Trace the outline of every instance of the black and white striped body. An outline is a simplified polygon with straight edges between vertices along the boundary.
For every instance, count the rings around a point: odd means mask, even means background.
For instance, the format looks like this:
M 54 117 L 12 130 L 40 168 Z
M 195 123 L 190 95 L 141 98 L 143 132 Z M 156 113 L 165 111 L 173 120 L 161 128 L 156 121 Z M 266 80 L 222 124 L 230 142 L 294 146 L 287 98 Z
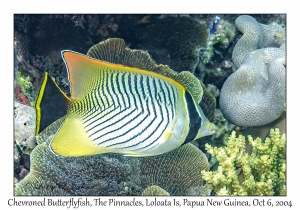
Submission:
M 69 111 L 69 115 L 75 115 L 79 116 L 85 131 L 92 142 L 96 145 L 106 150 L 114 152 L 120 152 L 131 155 L 140 154 L 147 155 L 155 153 L 163 153 L 162 150 L 166 150 L 164 144 L 168 141 L 168 151 L 176 148 L 183 143 L 187 134 L 189 121 L 184 97 L 185 91 L 180 85 L 175 84 L 170 81 L 154 76 L 125 71 L 110 69 L 100 71 L 100 76 L 92 82 L 91 89 L 87 95 L 81 100 L 75 100 L 70 107 Z
M 177 148 L 181 145 L 206 135 L 212 135 L 214 126 L 209 122 L 198 104 L 184 86 L 175 79 L 151 71 L 105 62 L 71 51 L 63 51 L 62 55 L 67 67 L 71 90 L 71 96 L 68 100 L 67 114 L 63 123 L 50 143 L 51 150 L 56 154 L 62 156 L 83 156 L 107 153 L 118 153 L 130 156 L 150 156 L 162 154 Z M 183 73 L 181 82 L 187 79 Z

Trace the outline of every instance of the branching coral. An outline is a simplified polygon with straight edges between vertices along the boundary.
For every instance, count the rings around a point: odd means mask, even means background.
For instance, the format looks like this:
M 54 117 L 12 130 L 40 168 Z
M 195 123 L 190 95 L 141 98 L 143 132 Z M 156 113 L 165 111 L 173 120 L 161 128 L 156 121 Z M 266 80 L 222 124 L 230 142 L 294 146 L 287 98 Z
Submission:
M 202 177 L 217 195 L 286 195 L 286 163 L 285 159 L 286 143 L 285 134 L 281 135 L 279 129 L 270 129 L 270 137 L 266 138 L 265 143 L 259 138 L 253 140 L 252 136 L 248 136 L 248 141 L 252 148 L 252 153 L 248 154 L 245 150 L 246 143 L 244 136 L 240 135 L 237 138 L 234 130 L 229 138 L 227 147 L 223 147 L 219 148 L 206 144 L 206 148 L 207 152 L 216 157 L 219 162 L 219 166 L 217 171 L 202 171 Z

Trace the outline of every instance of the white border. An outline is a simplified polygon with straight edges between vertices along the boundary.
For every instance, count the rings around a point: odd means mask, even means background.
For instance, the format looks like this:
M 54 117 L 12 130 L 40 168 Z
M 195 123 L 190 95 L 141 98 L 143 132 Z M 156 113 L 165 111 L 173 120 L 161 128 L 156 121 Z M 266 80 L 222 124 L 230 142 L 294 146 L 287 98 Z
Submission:
M 170 13 L 204 13 L 208 14 L 213 13 L 217 14 L 232 13 L 287 13 L 287 84 L 288 88 L 287 101 L 287 176 L 287 197 L 272 197 L 272 201 L 279 200 L 291 200 L 293 204 L 292 209 L 300 209 L 299 188 L 299 176 L 300 172 L 299 168 L 300 140 L 298 132 L 300 116 L 299 112 L 300 108 L 299 88 L 300 80 L 299 66 L 300 58 L 300 23 L 299 6 L 291 1 L 261 0 L 242 1 L 238 0 L 233 1 L 223 0 L 201 1 L 202 0 L 191 1 L 187 0 L 183 1 L 161 1 L 156 0 L 146 1 L 130 1 L 126 0 L 120 1 L 63 1 L 53 0 L 49 1 L 25 0 L 16 0 L 12 1 L 1 1 L 0 6 L 0 21 L 1 65 L 0 69 L 1 75 L 0 79 L 1 103 L 0 113 L 1 119 L 0 127 L 1 133 L 1 159 L 0 205 L 7 208 L 8 199 L 13 198 L 12 178 L 13 172 L 12 156 L 13 152 L 13 14 L 18 13 L 104 13 L 108 14 L 113 13 L 157 13 L 161 14 Z M 252 201 L 256 197 L 234 197 L 233 199 Z M 217 207 L 209 207 L 193 207 L 197 209 L 217 209 Z M 175 197 L 178 199 L 191 198 L 189 199 L 200 200 L 196 197 Z M 267 206 L 262 206 L 255 209 L 274 209 Z M 171 209 L 177 207 L 154 207 L 158 209 Z M 214 199 L 223 201 L 226 197 L 212 197 Z M 18 200 L 32 200 L 32 197 L 23 197 Z M 118 200 L 131 200 L 132 198 L 119 197 Z M 241 207 L 230 207 L 230 209 L 244 209 Z M 18 207 L 24 209 L 32 209 L 32 207 Z M 122 209 L 132 209 L 132 207 L 122 207 Z M 36 200 L 42 200 L 42 197 L 35 197 Z M 210 197 L 202 197 L 203 200 L 209 199 Z M 96 207 L 99 209 L 108 209 L 104 207 Z M 190 207 L 182 208 L 179 209 L 191 209 Z M 92 201 L 92 196 L 88 198 Z M 69 199 L 62 197 L 65 200 Z

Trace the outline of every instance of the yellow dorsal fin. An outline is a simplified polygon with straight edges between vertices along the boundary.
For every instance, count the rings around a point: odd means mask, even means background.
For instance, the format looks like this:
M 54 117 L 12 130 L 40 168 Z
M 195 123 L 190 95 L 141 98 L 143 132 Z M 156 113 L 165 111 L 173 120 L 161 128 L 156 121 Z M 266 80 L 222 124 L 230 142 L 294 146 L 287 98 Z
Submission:
M 143 69 L 163 75 L 174 80 L 182 85 L 193 97 L 195 101 L 200 102 L 203 94 L 201 83 L 192 73 L 185 71 L 178 73 L 168 67 L 167 65 L 157 64 L 155 62 L 150 56 L 148 52 L 141 50 L 133 50 L 127 47 L 123 39 L 115 38 L 111 38 L 97 44 L 90 48 L 87 54 L 90 57 L 116 64 L 119 64 L 140 69 Z
M 64 60 L 67 67 L 69 79 L 71 84 L 70 83 L 71 89 L 71 98 L 74 99 L 80 99 L 84 96 L 89 92 L 90 84 L 90 83 L 95 75 L 93 74 L 97 73 L 94 71 L 96 60 L 83 55 L 82 54 L 71 51 L 62 51 L 62 56 Z
M 185 89 L 182 84 L 173 79 L 155 72 L 139 69 L 134 67 L 130 67 L 118 64 L 111 63 L 95 59 L 82 54 L 71 51 L 63 51 L 62 56 L 65 61 L 68 70 L 70 83 L 71 83 L 71 99 L 80 99 L 84 97 L 88 93 L 92 90 L 92 88 L 98 85 L 101 78 L 101 71 L 119 70 L 141 74 L 161 78 L 168 81 L 181 88 Z

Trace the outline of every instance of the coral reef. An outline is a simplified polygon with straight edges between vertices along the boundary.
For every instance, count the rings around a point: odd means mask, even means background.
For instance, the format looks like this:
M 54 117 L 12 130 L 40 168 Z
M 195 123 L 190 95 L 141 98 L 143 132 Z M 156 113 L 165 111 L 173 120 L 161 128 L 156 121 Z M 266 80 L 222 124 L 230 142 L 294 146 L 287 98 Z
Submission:
M 128 179 L 130 175 L 130 166 L 126 163 L 125 159 L 120 156 L 108 155 L 102 155 L 76 158 L 72 157 L 64 157 L 56 156 L 49 148 L 49 143 L 64 119 L 59 119 L 41 133 L 37 138 L 39 143 L 32 152 L 30 156 L 31 162 L 30 173 L 15 186 L 15 195 L 125 195 L 126 191 L 125 192 L 126 185 L 124 184 Z
M 212 61 L 212 59 L 216 53 L 222 60 L 226 55 L 226 53 L 221 52 L 224 51 L 226 52 L 230 46 L 230 45 L 233 41 L 236 33 L 236 29 L 234 25 L 229 22 L 224 20 L 225 19 L 220 19 L 216 29 L 212 31 L 214 31 L 210 36 L 207 43 L 206 48 L 201 48 L 200 59 L 202 64 L 207 64 Z
M 29 172 L 30 166 L 30 162 L 29 155 L 36 146 L 35 129 L 35 119 L 36 121 L 35 113 L 35 109 L 30 106 L 24 105 L 16 101 L 14 103 L 14 172 L 15 182 L 17 182 L 25 177 Z
M 206 23 L 214 20 L 216 14 L 166 15 L 153 14 L 149 15 L 109 15 L 80 14 L 28 15 L 15 14 L 14 19 L 15 81 L 15 100 L 27 105 L 33 105 L 39 88 L 43 72 L 47 71 L 64 92 L 69 96 L 69 86 L 64 64 L 60 56 L 60 50 L 70 49 L 84 54 L 94 44 L 111 37 L 118 37 L 124 39 L 130 48 L 148 51 L 152 59 L 159 63 L 166 64 L 176 71 L 191 71 L 207 88 L 204 92 L 210 92 L 214 97 L 202 98 L 202 90 L 192 93 L 204 104 L 210 101 L 210 106 L 204 110 L 210 119 L 214 118 L 217 129 L 212 138 L 202 138 L 192 143 L 198 147 L 189 144 L 168 154 L 151 158 L 130 158 L 112 154 L 78 158 L 62 158 L 53 155 L 47 145 L 64 119 L 59 120 L 34 139 L 34 119 L 32 107 L 23 106 L 19 103 L 15 102 L 14 175 L 15 195 L 158 195 L 164 193 L 171 195 L 211 195 L 211 188 L 219 195 L 285 195 L 285 163 L 282 146 L 274 147 L 272 135 L 265 143 L 250 138 L 255 149 L 251 152 L 245 142 L 244 137 L 233 137 L 241 133 L 264 139 L 271 128 L 280 127 L 280 131 L 285 134 L 286 116 L 277 117 L 286 109 L 285 94 L 285 83 L 278 80 L 282 86 L 270 88 L 270 75 L 274 75 L 274 70 L 280 73 L 274 76 L 285 78 L 285 60 L 281 58 L 285 56 L 285 14 L 243 15 L 236 18 L 239 14 L 229 15 L 218 15 L 220 18 L 218 26 L 214 28 L 214 34 L 210 36 Z M 222 108 L 223 113 L 206 111 L 219 106 L 219 92 L 228 76 L 238 70 L 238 76 L 253 84 L 252 95 L 250 90 L 239 94 L 239 90 L 227 95 L 234 102 L 238 100 L 253 111 L 265 105 L 266 109 L 262 113 L 254 112 L 260 118 L 259 122 L 272 115 L 275 119 L 270 123 L 262 126 L 246 128 L 242 126 L 257 126 L 251 111 L 238 113 L 238 103 L 233 103 L 231 114 L 247 119 L 247 123 L 234 122 Z M 214 154 L 203 153 L 197 148 L 204 150 L 204 145 L 207 141 L 211 146 L 208 151 L 219 150 Z M 253 71 L 254 65 L 258 70 L 259 62 L 264 62 L 263 71 Z M 235 157 L 229 155 L 228 151 L 239 150 Z M 275 98 L 271 98 L 271 92 L 280 92 Z M 270 148 L 278 149 L 278 154 L 272 153 Z M 154 70 L 164 70 L 163 64 Z M 271 132 L 273 136 L 279 135 L 276 130 Z M 239 162 L 231 160 L 243 156 Z M 269 167 L 269 174 L 261 166 Z M 234 22 L 235 18 L 239 22 L 235 28 Z M 269 58 L 275 55 L 281 57 L 277 59 Z M 228 146 L 216 149 L 212 146 Z M 237 85 L 245 86 L 244 80 Z M 247 94 L 250 98 L 240 98 Z M 259 100 L 269 98 L 269 102 Z M 282 143 L 284 136 L 278 137 Z M 208 183 L 203 186 L 205 178 Z M 259 94 L 266 90 L 267 94 Z M 267 155 L 274 158 L 266 159 Z M 208 172 L 209 164 L 212 171 Z M 264 173 L 265 178 L 259 173 Z M 238 69 L 244 69 L 243 73 Z M 225 93 L 223 88 L 221 95 Z M 209 163 L 205 156 L 209 157 Z M 234 85 L 229 85 L 234 89 Z M 252 105 L 257 105 L 254 109 Z
M 117 158 L 109 158 L 106 156 L 94 156 L 82 158 L 63 158 L 55 156 L 49 149 L 47 141 L 45 143 L 38 145 L 33 151 L 31 155 L 31 169 L 29 174 L 15 186 L 15 195 L 97 195 L 125 195 L 125 189 L 124 184 L 128 179 L 130 173 L 128 164 L 121 163 Z
M 207 144 L 206 149 L 208 153 L 216 157 L 219 163 L 217 171 L 202 172 L 202 177 L 217 195 L 286 195 L 286 163 L 285 159 L 286 145 L 285 133 L 281 135 L 279 129 L 270 129 L 270 137 L 263 142 L 260 138 L 253 140 L 252 136 L 248 136 L 248 141 L 252 148 L 251 154 L 248 154 L 245 150 L 245 137 L 241 135 L 237 138 L 234 130 L 228 139 L 228 146 L 226 147 L 217 148 Z
M 214 84 L 220 90 L 222 86 L 227 77 L 235 70 L 234 65 L 231 65 L 231 56 L 236 37 L 236 26 L 232 23 L 231 16 L 222 15 L 218 15 L 220 18 L 219 24 L 214 31 L 214 33 L 209 36 L 206 46 L 200 49 L 199 57 L 200 59 L 195 71 L 195 75 L 202 81 L 206 84 Z M 206 21 L 209 20 L 208 24 L 212 24 L 209 22 L 217 17 L 213 17 L 206 18 L 202 18 L 198 21 L 208 22 Z
M 224 117 L 231 123 L 241 126 L 261 126 L 272 122 L 278 118 L 284 112 L 284 104 L 286 100 L 286 84 L 285 51 L 278 48 L 264 48 L 262 49 L 256 50 L 246 56 L 240 68 L 227 78 L 221 90 L 219 104 Z
M 243 33 L 243 35 L 236 44 L 232 53 L 232 59 L 234 64 L 236 68 L 239 68 L 243 61 L 245 56 L 249 53 L 257 49 L 269 47 L 280 47 L 280 45 L 284 44 L 286 39 L 285 34 L 285 29 L 277 25 L 266 25 L 258 23 L 254 17 L 247 15 L 242 15 L 235 19 L 236 28 Z
M 226 146 L 228 142 L 228 138 L 230 134 L 233 130 L 238 131 L 241 129 L 239 127 L 228 122 L 223 116 L 220 110 L 218 109 L 216 109 L 213 121 L 216 126 L 216 130 L 211 140 L 210 144 L 216 146 Z
M 109 15 L 80 14 L 28 15 L 16 14 L 14 17 L 14 36 L 16 60 L 18 60 L 23 69 L 32 77 L 35 90 L 40 86 L 41 76 L 44 71 L 48 71 L 51 76 L 56 78 L 56 81 L 63 91 L 69 94 L 69 87 L 65 80 L 66 74 L 64 63 L 60 58 L 60 51 L 66 49 L 71 49 L 77 52 L 84 53 L 94 44 L 111 37 L 116 37 L 124 39 L 133 48 L 147 50 L 156 62 L 169 65 L 173 70 L 180 71 L 187 70 L 194 71 L 199 59 L 199 48 L 206 45 L 208 33 L 205 24 L 201 24 L 193 18 L 188 16 L 184 16 L 160 18 L 160 15 Z
M 259 46 L 276 45 L 285 41 L 285 36 L 281 28 L 258 24 L 254 18 L 250 16 L 239 16 L 236 21 L 237 26 L 244 34 L 235 47 L 233 53 L 233 57 L 234 65 L 239 68 L 227 78 L 221 90 L 219 104 L 224 117 L 231 123 L 241 126 L 261 126 L 272 122 L 281 116 L 284 110 L 284 105 L 286 98 L 286 85 L 285 48 L 283 44 L 280 48 L 270 47 L 257 49 Z M 270 30 L 275 33 L 264 32 Z M 272 34 L 273 39 L 272 41 L 269 34 Z
M 158 186 L 154 185 L 147 187 L 143 192 L 141 195 L 144 196 L 170 196 L 170 194 L 166 191 Z
M 209 168 L 209 164 L 206 157 L 204 153 L 192 144 L 189 143 L 183 146 L 182 146 L 177 149 L 170 152 L 162 155 L 149 157 L 145 158 L 137 158 L 133 159 L 131 164 L 135 169 L 135 173 L 133 174 L 135 182 L 141 184 L 142 188 L 146 188 L 152 185 L 158 185 L 172 195 L 202 195 L 207 193 L 203 187 L 203 181 L 201 177 L 201 171 L 203 170 L 207 171 Z
M 22 153 L 29 154 L 36 145 L 35 130 L 35 124 L 36 116 L 35 109 L 32 107 L 24 105 L 16 101 L 15 100 L 14 115 L 15 118 L 14 123 L 14 139 L 16 143 L 20 148 L 22 152 Z
M 137 44 L 131 47 L 148 50 L 154 60 L 158 63 L 166 64 L 172 69 L 176 71 L 189 71 L 193 73 L 199 61 L 199 54 L 200 48 L 206 46 L 208 35 L 206 24 L 204 24 L 192 18 L 184 16 L 167 16 L 164 18 L 158 18 L 153 20 L 144 27 L 146 28 L 137 30 L 138 35 Z
M 177 149 L 163 155 L 141 158 L 123 157 L 120 155 L 99 155 L 84 157 L 61 157 L 54 154 L 50 149 L 48 145 L 56 132 L 64 120 L 63 117 L 50 125 L 37 136 L 38 145 L 31 154 L 31 169 L 29 174 L 21 181 L 17 185 L 15 189 L 16 195 L 140 195 L 143 190 L 149 186 L 154 185 L 160 186 L 168 191 L 172 195 L 201 195 L 207 193 L 207 188 L 203 187 L 203 181 L 201 178 L 201 170 L 208 170 L 209 166 L 206 156 L 197 148 L 191 144 L 187 144 Z M 88 55 L 110 62 L 119 63 L 130 66 L 135 66 L 142 67 L 151 71 L 159 72 L 175 79 L 183 84 L 191 93 L 204 109 L 203 110 L 213 114 L 215 104 L 214 97 L 212 97 L 203 84 L 199 81 L 189 72 L 176 73 L 167 66 L 155 64 L 147 52 L 139 50 L 132 50 L 126 47 L 124 40 L 120 39 L 110 39 L 96 45 L 89 50 Z M 118 55 L 110 57 L 111 53 L 104 54 L 100 53 L 99 49 L 109 52 L 113 52 L 116 47 Z M 134 59 L 138 54 L 140 59 Z M 214 115 L 210 114 L 210 119 Z M 22 174 L 27 173 L 24 170 Z
M 30 173 L 22 180 L 16 184 L 15 191 L 15 195 L 141 195 L 144 189 L 152 185 L 158 185 L 165 189 L 172 195 L 202 195 L 208 193 L 207 187 L 203 187 L 203 181 L 201 178 L 201 170 L 208 170 L 209 166 L 206 156 L 197 148 L 191 144 L 187 144 L 169 153 L 159 156 L 139 158 L 127 157 L 112 154 L 108 155 L 101 155 L 82 157 L 63 157 L 57 156 L 50 150 L 48 145 L 56 131 L 62 123 L 63 119 L 59 119 L 43 131 L 38 137 L 38 146 L 31 152 L 31 164 Z

